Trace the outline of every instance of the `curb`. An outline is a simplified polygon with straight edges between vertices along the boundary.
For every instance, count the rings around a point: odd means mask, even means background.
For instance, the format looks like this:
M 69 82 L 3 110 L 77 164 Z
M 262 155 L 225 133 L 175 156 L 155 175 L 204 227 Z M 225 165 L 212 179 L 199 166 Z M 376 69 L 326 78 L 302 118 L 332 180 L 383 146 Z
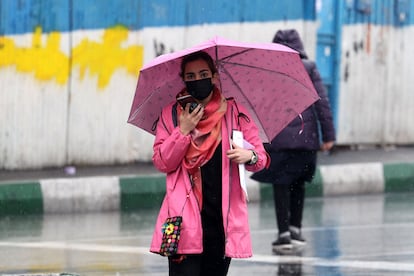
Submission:
M 165 190 L 165 177 L 162 173 L 152 175 L 119 176 L 99 177 L 81 177 L 48 179 L 26 182 L 9 182 L 0 184 L 0 215 L 21 215 L 51 213 L 99 212 L 104 211 L 123 211 L 127 212 L 143 208 L 151 208 L 155 206 L 160 206 Z
M 81 276 L 77 274 L 63 273 L 49 273 L 47 274 L 0 274 L 2 276 Z
M 165 191 L 165 174 L 159 174 L 147 175 L 114 176 L 104 177 L 83 177 L 48 179 L 30 182 L 6 183 L 0 185 L 0 215 L 18 215 L 52 213 L 98 212 L 105 211 L 118 211 L 127 212 L 145 208 L 160 207 Z M 399 192 L 407 192 L 414 191 L 414 163 L 397 163 L 393 164 L 371 163 L 358 163 L 356 164 L 318 166 L 313 182 L 306 187 L 306 197 L 313 197 L 351 195 L 374 193 Z M 257 182 L 250 179 L 247 172 L 247 184 L 250 201 L 271 200 L 271 185 Z
M 392 163 L 388 164 L 378 163 L 354 163 L 356 164 L 331 165 L 319 166 L 316 171 L 315 176 L 312 182 L 306 186 L 306 197 L 336 196 L 396 192 L 410 192 L 414 191 L 414 163 Z M 261 200 L 272 199 L 271 185 L 261 185 Z
M 49 273 L 45 274 L 41 273 L 36 273 L 38 274 L 0 274 L 2 276 L 80 276 L 79 274 L 65 273 Z

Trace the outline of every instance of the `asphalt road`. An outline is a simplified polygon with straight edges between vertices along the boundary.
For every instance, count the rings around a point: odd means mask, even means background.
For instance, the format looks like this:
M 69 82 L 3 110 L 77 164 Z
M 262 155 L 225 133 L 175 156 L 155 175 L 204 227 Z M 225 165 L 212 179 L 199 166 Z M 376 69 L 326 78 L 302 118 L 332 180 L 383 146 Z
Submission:
M 253 258 L 240 260 L 232 259 L 229 276 L 250 275 L 333 275 L 338 276 L 353 275 L 414 275 L 414 212 L 412 212 L 412 199 L 414 194 L 400 193 L 345 197 L 310 198 L 306 201 L 303 232 L 308 242 L 306 247 L 300 254 L 280 256 L 272 254 L 270 244 L 277 237 L 272 202 L 253 203 L 249 205 L 254 254 Z M 130 213 L 100 213 L 7 217 L 0 218 L 0 274 L 53 273 L 69 272 L 83 275 L 168 275 L 166 259 L 147 252 L 157 209 L 146 209 Z

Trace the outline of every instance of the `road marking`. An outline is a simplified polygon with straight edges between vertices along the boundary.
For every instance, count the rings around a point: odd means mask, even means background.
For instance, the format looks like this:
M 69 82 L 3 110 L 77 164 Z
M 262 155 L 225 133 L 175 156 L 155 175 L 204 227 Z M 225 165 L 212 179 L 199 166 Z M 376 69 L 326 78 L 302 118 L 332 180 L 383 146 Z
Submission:
M 414 227 L 414 223 L 394 223 L 390 224 L 380 224 L 358 225 L 329 225 L 325 226 L 307 227 L 303 227 L 301 231 L 304 233 L 307 232 L 324 231 L 333 229 L 338 230 L 349 230 L 372 229 L 380 229 L 395 228 L 399 229 L 404 228 L 412 228 Z M 267 228 L 269 229 L 251 229 L 251 232 L 255 234 L 260 233 L 275 233 L 275 229 L 271 228 Z
M 232 259 L 237 262 L 251 262 L 275 264 L 281 263 L 302 264 L 313 266 L 336 267 L 356 268 L 360 269 L 379 270 L 397 271 L 414 272 L 414 264 L 410 263 L 382 261 L 364 261 L 342 260 L 333 260 L 310 257 L 288 256 L 262 255 L 256 253 L 252 258 L 242 259 Z M 92 244 L 75 243 L 61 242 L 0 242 L 0 247 L 40 248 L 47 249 L 72 250 L 80 251 L 99 252 L 121 253 L 130 254 L 143 254 L 151 256 L 158 257 L 157 255 L 149 252 L 147 247 L 120 246 Z
M 147 247 L 118 246 L 110 245 L 88 244 L 77 243 L 59 242 L 21 242 L 23 243 L 15 242 L 0 242 L 0 247 L 9 247 L 32 248 L 54 249 L 73 250 L 80 251 L 103 252 L 119 253 L 142 254 L 151 254 Z
M 317 258 L 310 257 L 288 256 L 280 256 L 260 255 L 256 254 L 251 258 L 242 260 L 245 261 L 252 262 L 273 263 L 304 264 L 313 266 L 336 267 L 341 267 L 354 268 L 376 270 L 404 271 L 414 271 L 414 264 L 410 263 L 378 261 L 364 261 L 342 260 L 332 260 Z

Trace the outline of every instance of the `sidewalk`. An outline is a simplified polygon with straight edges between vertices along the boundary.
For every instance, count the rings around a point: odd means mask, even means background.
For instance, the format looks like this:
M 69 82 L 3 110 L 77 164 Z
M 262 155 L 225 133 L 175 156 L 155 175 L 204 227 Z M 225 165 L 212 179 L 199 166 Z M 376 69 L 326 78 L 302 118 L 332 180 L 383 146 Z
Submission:
M 157 171 L 151 163 L 138 163 L 120 166 L 72 167 L 48 169 L 32 171 L 0 171 L 0 215 L 79 212 L 100 211 L 130 211 L 142 208 L 158 207 L 161 202 L 165 188 L 165 176 Z M 313 183 L 307 186 L 307 196 L 334 196 L 373 193 L 414 191 L 414 146 L 392 148 L 369 148 L 356 150 L 341 148 L 336 149 L 329 155 L 319 154 L 317 171 Z M 269 198 L 271 186 L 267 184 L 261 184 L 248 179 L 248 187 L 249 197 L 251 201 L 265 200 Z

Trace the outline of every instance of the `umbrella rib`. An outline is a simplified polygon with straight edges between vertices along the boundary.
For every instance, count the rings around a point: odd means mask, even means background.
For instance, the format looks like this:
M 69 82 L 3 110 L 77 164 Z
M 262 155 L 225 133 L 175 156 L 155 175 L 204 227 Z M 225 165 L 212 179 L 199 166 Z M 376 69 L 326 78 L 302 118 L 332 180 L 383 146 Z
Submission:
M 240 93 L 244 95 L 243 91 L 236 81 L 233 78 L 229 73 L 226 68 L 222 68 L 224 73 L 231 79 L 238 89 L 239 89 Z M 256 115 L 257 120 L 259 121 L 262 128 L 263 128 L 263 125 L 261 120 L 258 115 L 257 117 Z M 253 105 L 250 100 L 246 97 L 245 98 L 248 102 L 248 103 L 252 108 L 253 106 Z M 221 82 L 220 83 L 221 85 Z M 253 111 L 253 108 L 252 109 Z
M 233 65 L 237 66 L 250 68 L 254 69 L 258 69 L 264 71 L 272 72 L 274 73 L 278 73 L 280 72 L 275 72 L 277 71 L 271 69 L 267 69 L 262 67 L 251 65 L 241 63 L 233 62 L 228 62 L 224 61 L 224 62 L 221 63 L 224 64 L 229 65 Z M 285 73 L 280 73 L 283 74 Z
M 215 60 L 218 61 L 219 61 L 218 58 L 218 46 L 215 46 Z M 221 81 L 219 82 L 220 86 L 220 91 L 223 91 L 222 87 L 222 83 Z M 216 61 L 216 66 L 218 67 L 218 65 Z M 218 70 L 218 68 L 216 69 Z
M 232 54 L 227 56 L 220 59 L 218 59 L 218 48 L 216 45 L 216 60 L 222 61 L 223 59 L 223 61 L 227 59 L 229 59 L 235 56 L 243 54 L 246 52 L 253 50 L 254 49 L 246 49 L 242 51 L 238 52 Z
M 225 64 L 234 65 L 242 67 L 250 68 L 255 69 L 259 69 L 263 71 L 266 71 L 271 73 L 278 74 L 285 76 L 293 80 L 302 86 L 308 89 L 310 88 L 306 86 L 303 83 L 298 80 L 294 78 L 288 74 L 281 72 L 277 72 L 273 70 L 260 67 L 256 66 L 238 63 L 232 62 L 224 62 Z M 225 68 L 223 64 L 222 65 L 221 67 L 223 71 L 226 71 L 227 75 L 231 77 L 227 70 Z M 234 80 L 235 79 L 231 78 L 233 81 L 234 83 Z

